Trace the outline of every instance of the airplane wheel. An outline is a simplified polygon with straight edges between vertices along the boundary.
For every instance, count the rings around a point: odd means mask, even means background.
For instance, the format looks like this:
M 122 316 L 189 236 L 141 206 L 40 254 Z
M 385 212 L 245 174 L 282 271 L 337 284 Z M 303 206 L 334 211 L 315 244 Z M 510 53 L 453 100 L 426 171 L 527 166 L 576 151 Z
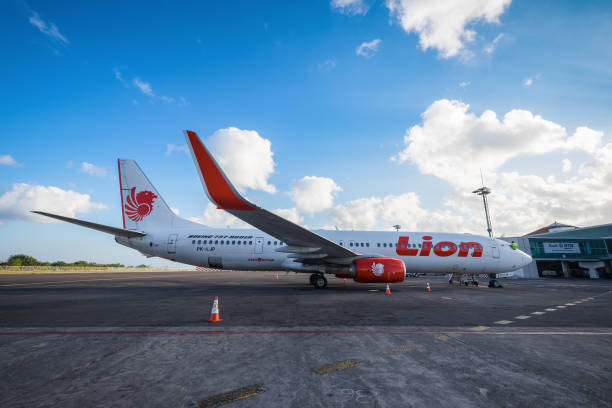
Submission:
M 474 281 L 473 283 L 476 287 L 477 285 L 478 287 L 479 283 L 478 281 Z
M 320 275 L 315 273 L 313 274 L 311 274 L 309 280 L 310 280 L 310 284 L 314 286 L 315 284 L 315 279 Z
M 494 288 L 501 288 L 502 286 L 497 279 L 493 279 L 489 281 L 489 287 Z
M 315 289 L 323 289 L 327 287 L 327 279 L 322 275 L 317 275 L 315 279 L 314 280 L 314 284 Z

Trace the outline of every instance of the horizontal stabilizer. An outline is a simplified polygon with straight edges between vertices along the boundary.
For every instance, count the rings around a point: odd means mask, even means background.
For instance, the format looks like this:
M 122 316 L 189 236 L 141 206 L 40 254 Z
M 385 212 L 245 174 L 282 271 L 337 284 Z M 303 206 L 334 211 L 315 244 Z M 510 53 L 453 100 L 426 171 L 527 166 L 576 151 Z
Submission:
M 146 235 L 145 233 L 124 229 L 105 225 L 86 221 L 49 213 L 38 211 L 31 211 L 31 212 L 52 218 L 71 223 L 96 230 L 108 233 L 117 236 L 121 236 L 129 238 L 136 237 L 141 237 Z

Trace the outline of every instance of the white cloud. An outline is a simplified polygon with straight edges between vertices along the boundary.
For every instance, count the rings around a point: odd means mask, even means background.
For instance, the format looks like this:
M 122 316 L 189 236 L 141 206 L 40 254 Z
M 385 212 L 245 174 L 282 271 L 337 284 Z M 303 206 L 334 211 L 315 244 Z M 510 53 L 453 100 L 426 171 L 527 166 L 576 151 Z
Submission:
M 331 220 L 342 229 L 388 230 L 392 229 L 394 225 L 399 224 L 403 230 L 414 231 L 420 230 L 454 232 L 460 231 L 463 224 L 463 218 L 458 215 L 454 215 L 449 211 L 427 211 L 420 206 L 420 199 L 414 192 L 397 195 L 389 195 L 385 197 L 372 197 L 353 200 L 334 207 L 330 213 Z
M 69 43 L 68 39 L 62 35 L 57 27 L 54 23 L 47 23 L 41 19 L 37 12 L 33 12 L 33 14 L 29 17 L 29 21 L 31 24 L 39 29 L 39 31 L 55 40 L 59 43 L 65 45 Z
M 492 54 L 496 48 L 499 42 L 504 36 L 504 34 L 502 32 L 495 37 L 491 43 L 486 46 L 485 45 L 484 52 L 487 54 Z
M 336 12 L 343 14 L 350 15 L 364 15 L 368 12 L 369 6 L 362 0 L 331 0 L 330 5 L 331 9 Z
M 572 167 L 572 162 L 568 159 L 563 159 L 562 162 L 562 171 L 565 173 L 571 171 Z
M 368 42 L 364 42 L 357 47 L 355 51 L 357 56 L 361 56 L 369 58 L 375 55 L 378 50 L 378 47 L 381 41 L 380 39 L 375 39 Z
M 151 84 L 140 79 L 141 78 L 136 77 L 132 82 L 136 88 L 140 90 L 144 94 L 151 98 L 161 100 L 168 103 L 175 103 L 176 99 L 173 97 L 162 95 L 156 95 L 153 90 Z M 178 106 L 183 107 L 189 105 L 189 103 L 183 96 L 179 97 Z M 122 81 L 121 76 L 119 71 L 115 71 L 115 75 L 118 79 Z M 132 101 L 137 105 L 137 101 Z
M 531 155 L 578 147 L 591 150 L 596 147 L 597 133 L 587 128 L 577 130 L 575 135 L 569 139 L 565 128 L 528 111 L 515 109 L 505 114 L 501 121 L 492 110 L 485 110 L 480 117 L 468 111 L 470 106 L 460 101 L 443 99 L 433 102 L 422 115 L 423 124 L 414 126 L 407 131 L 404 140 L 407 147 L 392 159 L 400 162 L 409 161 L 415 164 L 422 173 L 431 174 L 449 181 L 452 185 L 462 185 L 468 188 L 478 179 L 481 169 L 492 170 L 498 168 L 512 158 L 524 154 Z
M 150 97 L 154 97 L 155 96 L 153 92 L 151 84 L 143 81 L 138 77 L 133 80 L 133 84 L 144 94 Z
M 463 81 L 459 83 L 459 87 L 464 88 L 464 89 L 468 86 L 470 85 L 470 81 Z
M 187 145 L 183 145 L 167 144 L 167 146 L 166 155 L 170 155 L 174 152 L 182 152 L 188 154 L 189 154 L 189 151 Z
M 102 167 L 86 162 L 82 162 L 81 167 L 81 171 L 88 174 L 100 177 L 102 177 L 108 174 L 110 169 Z
M 598 149 L 601 144 L 603 136 L 604 136 L 603 132 L 594 130 L 587 127 L 582 126 L 578 127 L 573 135 L 567 139 L 568 148 L 573 149 L 580 149 L 585 151 L 589 153 L 594 153 Z
M 120 70 L 117 68 L 113 68 L 113 72 L 116 79 L 122 82 L 125 82 L 123 78 L 122 77 Z
M 336 65 L 336 60 L 333 58 L 331 58 L 326 60 L 319 63 L 318 66 L 319 70 L 324 71 L 329 71 L 334 69 Z
M 264 191 L 270 193 L 276 193 L 276 188 L 267 181 L 273 172 L 275 164 L 270 141 L 260 136 L 256 130 L 244 130 L 233 127 L 224 128 L 217 130 L 208 141 L 208 145 L 216 159 L 233 184 L 242 191 L 247 188 Z
M 312 176 L 306 176 L 301 179 L 293 181 L 290 194 L 295 203 L 298 210 L 312 214 L 326 210 L 332 207 L 335 193 L 342 190 L 331 178 Z
M 464 43 L 472 41 L 477 33 L 470 27 L 479 22 L 494 23 L 499 23 L 499 16 L 504 12 L 512 0 L 440 0 L 436 1 L 422 0 L 387 0 L 386 4 L 392 16 L 396 18 L 401 26 L 407 33 L 414 32 L 418 34 L 421 48 L 425 50 L 432 48 L 437 49 L 441 57 L 448 58 L 459 55 L 464 49 Z
M 202 224 L 211 227 L 224 228 L 228 227 L 237 228 L 253 228 L 251 226 L 226 211 L 219 209 L 212 203 L 208 203 L 207 207 L 200 217 L 187 217 L 188 220 Z
M 7 219 L 24 219 L 33 220 L 41 222 L 54 222 L 50 218 L 30 213 L 31 210 L 39 210 L 54 213 L 71 217 L 75 217 L 75 213 L 86 213 L 107 208 L 104 204 L 100 203 L 92 202 L 88 194 L 83 194 L 70 190 L 64 190 L 60 188 L 52 186 L 47 186 L 33 185 L 25 183 L 13 184 L 12 188 L 0 196 L 0 220 Z
M 291 208 L 289 209 L 281 209 L 273 210 L 272 212 L 294 223 L 298 224 L 302 224 L 303 220 L 303 217 L 301 216 L 296 208 Z
M 18 162 L 10 155 L 0 155 L 0 165 L 3 165 L 17 167 L 22 167 L 22 164 Z
M 523 85 L 526 86 L 532 86 L 535 80 L 540 78 L 542 74 L 538 74 L 532 77 L 529 77 L 523 80 Z
M 399 162 L 408 161 L 414 164 L 421 173 L 435 176 L 447 182 L 452 191 L 445 203 L 464 219 L 468 231 L 483 225 L 482 204 L 471 191 L 480 184 L 480 167 L 486 171 L 487 184 L 494 191 L 489 197 L 494 229 L 497 233 L 518 234 L 556 219 L 576 225 L 588 225 L 609 222 L 612 217 L 612 149 L 612 142 L 602 146 L 603 133 L 586 127 L 580 127 L 571 135 L 560 125 L 525 110 L 512 110 L 499 119 L 494 111 L 486 110 L 479 117 L 470 112 L 468 104 L 443 99 L 432 103 L 422 115 L 423 123 L 410 128 L 405 135 L 406 148 L 393 158 Z M 504 168 L 512 158 L 547 154 L 560 154 L 576 150 L 584 151 L 590 158 L 579 166 L 579 175 L 562 181 L 547 177 L 510 170 Z M 476 229 L 483 233 L 484 227 Z

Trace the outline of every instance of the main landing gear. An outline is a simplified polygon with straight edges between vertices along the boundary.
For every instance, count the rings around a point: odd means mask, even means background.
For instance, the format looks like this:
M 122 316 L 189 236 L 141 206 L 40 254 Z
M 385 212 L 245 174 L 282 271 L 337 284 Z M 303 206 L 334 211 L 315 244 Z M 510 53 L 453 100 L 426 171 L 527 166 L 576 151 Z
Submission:
M 314 286 L 315 289 L 322 289 L 327 287 L 327 280 L 324 276 L 323 274 L 315 273 L 313 273 L 310 277 L 310 284 Z

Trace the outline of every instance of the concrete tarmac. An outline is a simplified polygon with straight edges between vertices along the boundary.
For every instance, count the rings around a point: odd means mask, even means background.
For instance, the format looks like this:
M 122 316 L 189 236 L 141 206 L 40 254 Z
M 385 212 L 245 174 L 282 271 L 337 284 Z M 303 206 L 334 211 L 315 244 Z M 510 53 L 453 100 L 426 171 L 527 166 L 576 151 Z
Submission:
M 392 296 L 384 295 L 384 285 L 348 283 L 331 277 L 328 289 L 316 290 L 307 284 L 308 275 L 280 274 L 278 281 L 272 272 L 184 272 L 157 273 L 0 275 L 0 405 L 15 407 L 139 406 L 170 407 L 217 406 L 223 401 L 233 407 L 268 406 L 394 407 L 423 406 L 612 406 L 612 281 L 573 280 L 504 280 L 502 289 L 449 285 L 443 277 L 413 278 L 391 286 Z M 219 297 L 222 323 L 206 323 L 214 295 Z M 427 279 L 432 283 L 432 293 L 424 292 Z

